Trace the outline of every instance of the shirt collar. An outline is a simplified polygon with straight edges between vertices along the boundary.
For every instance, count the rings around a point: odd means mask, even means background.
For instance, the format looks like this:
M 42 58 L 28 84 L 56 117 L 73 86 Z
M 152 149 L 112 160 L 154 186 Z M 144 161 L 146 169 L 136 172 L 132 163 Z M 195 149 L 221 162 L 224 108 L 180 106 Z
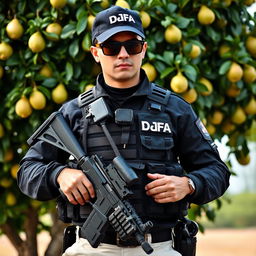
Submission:
M 142 70 L 141 68 L 140 73 L 141 84 L 132 96 L 145 96 L 150 94 L 150 87 L 149 85 L 150 83 L 143 69 Z M 96 98 L 103 97 L 109 97 L 109 96 L 106 91 L 102 86 L 102 85 L 104 82 L 103 74 L 101 73 L 100 73 L 97 78 L 96 82 L 95 93 Z

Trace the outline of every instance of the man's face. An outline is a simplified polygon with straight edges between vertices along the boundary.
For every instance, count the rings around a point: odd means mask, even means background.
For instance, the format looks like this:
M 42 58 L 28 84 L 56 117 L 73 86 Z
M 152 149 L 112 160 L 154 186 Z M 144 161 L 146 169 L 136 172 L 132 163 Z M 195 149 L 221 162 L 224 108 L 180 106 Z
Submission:
M 101 47 L 97 47 L 93 46 L 91 47 L 91 51 L 96 61 L 100 63 L 102 68 L 104 78 L 106 83 L 112 87 L 123 88 L 127 88 L 138 84 L 140 76 L 140 69 L 146 50 L 148 44 L 144 43 L 141 53 L 135 54 L 129 54 L 123 45 L 120 50 L 116 55 L 112 56 L 108 56 L 103 53 Z M 124 42 L 130 40 L 136 39 L 141 40 L 136 34 L 129 32 L 120 32 L 111 37 L 108 41 Z

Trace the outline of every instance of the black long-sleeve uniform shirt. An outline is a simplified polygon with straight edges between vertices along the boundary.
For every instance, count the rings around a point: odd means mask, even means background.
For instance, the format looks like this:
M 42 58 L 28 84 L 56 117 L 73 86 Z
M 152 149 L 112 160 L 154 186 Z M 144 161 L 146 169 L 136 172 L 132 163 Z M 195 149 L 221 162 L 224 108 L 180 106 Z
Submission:
M 177 153 L 180 163 L 190 178 L 194 181 L 196 189 L 195 193 L 189 197 L 190 203 L 203 204 L 213 200 L 219 197 L 225 192 L 229 185 L 229 181 L 230 173 L 227 167 L 221 159 L 208 133 L 194 112 L 191 106 L 177 95 L 171 94 L 165 112 L 169 114 L 172 125 L 172 132 Z M 23 193 L 34 199 L 43 200 L 50 200 L 56 198 L 59 194 L 58 185 L 56 181 L 58 175 L 67 165 L 66 161 L 69 156 L 62 151 L 44 142 L 38 142 L 30 148 L 25 156 L 22 160 L 20 169 L 18 173 L 18 185 Z M 97 98 L 101 96 L 108 99 L 113 103 L 120 104 L 122 108 L 129 108 L 144 100 L 150 92 L 150 83 L 142 70 L 140 85 L 136 85 L 138 89 L 124 100 L 114 101 L 116 96 L 114 92 L 110 93 L 107 89 L 102 75 L 99 75 L 95 90 Z M 60 110 L 77 138 L 81 143 L 83 130 L 83 117 L 81 109 L 79 108 L 77 98 L 64 104 Z

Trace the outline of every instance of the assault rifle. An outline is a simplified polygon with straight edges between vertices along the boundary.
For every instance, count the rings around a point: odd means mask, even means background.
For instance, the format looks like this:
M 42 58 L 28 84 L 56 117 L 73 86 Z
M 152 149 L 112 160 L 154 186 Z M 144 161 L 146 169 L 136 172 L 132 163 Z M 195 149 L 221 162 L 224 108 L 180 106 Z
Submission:
M 51 114 L 48 118 L 35 132 L 27 141 L 30 146 L 38 140 L 46 142 L 63 150 L 73 156 L 85 174 L 93 184 L 96 194 L 96 202 L 90 203 L 93 207 L 92 211 L 81 228 L 81 236 L 87 239 L 92 247 L 96 248 L 100 243 L 109 224 L 111 224 L 114 229 L 118 234 L 121 240 L 129 240 L 133 235 L 147 254 L 153 253 L 153 249 L 145 239 L 144 236 L 153 225 L 150 221 L 143 223 L 133 207 L 127 199 L 133 192 L 128 187 L 135 182 L 138 178 L 134 170 L 129 167 L 120 155 L 116 156 L 110 164 L 106 167 L 97 155 L 87 156 L 74 135 L 64 118 L 61 112 L 58 111 Z

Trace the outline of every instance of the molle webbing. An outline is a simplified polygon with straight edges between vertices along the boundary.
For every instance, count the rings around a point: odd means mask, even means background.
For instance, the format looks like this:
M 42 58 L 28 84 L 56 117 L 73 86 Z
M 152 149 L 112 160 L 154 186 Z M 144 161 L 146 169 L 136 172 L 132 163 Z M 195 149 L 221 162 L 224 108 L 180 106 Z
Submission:
M 95 87 L 79 95 L 78 100 L 79 107 L 82 109 L 84 117 L 85 127 L 83 134 L 83 144 L 84 148 L 88 155 L 96 154 L 101 156 L 104 160 L 109 161 L 113 159 L 115 155 L 108 142 L 100 126 L 96 124 L 90 123 L 90 121 L 88 125 L 88 119 L 86 118 L 87 110 L 88 105 L 92 103 L 96 99 L 95 92 Z M 138 128 L 134 122 L 129 128 L 129 143 L 124 142 L 125 128 L 111 122 L 106 124 L 112 136 L 115 143 L 120 151 L 121 155 L 128 160 L 135 160 L 140 158 L 140 154 L 138 152 L 138 147 L 137 140 L 136 136 Z M 170 94 L 170 91 L 155 85 L 156 84 L 151 83 L 151 93 L 147 97 L 147 101 L 151 102 L 150 109 L 155 109 L 163 113 L 165 105 L 167 105 Z M 144 104 L 142 111 L 148 109 L 148 104 Z

